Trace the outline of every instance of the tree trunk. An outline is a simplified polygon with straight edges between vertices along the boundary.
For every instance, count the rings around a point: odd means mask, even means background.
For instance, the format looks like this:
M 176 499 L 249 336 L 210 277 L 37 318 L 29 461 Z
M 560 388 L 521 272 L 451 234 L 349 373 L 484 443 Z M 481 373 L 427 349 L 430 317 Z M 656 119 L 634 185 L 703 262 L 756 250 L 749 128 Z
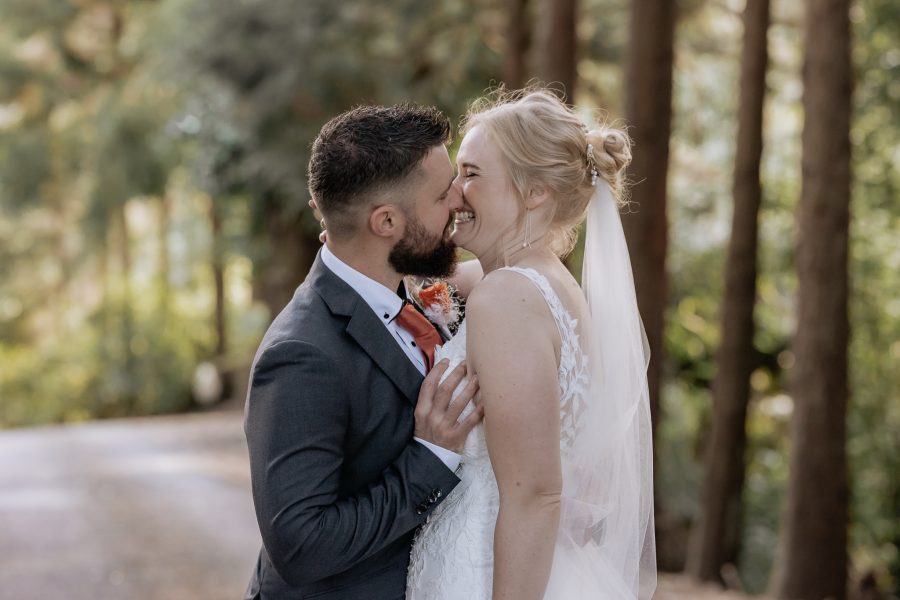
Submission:
M 316 234 L 308 233 L 304 228 L 300 217 L 285 217 L 282 202 L 270 201 L 266 204 L 265 227 L 265 236 L 267 255 L 254 266 L 254 295 L 268 306 L 271 318 L 275 317 L 291 299 L 297 286 L 302 282 L 309 270 L 321 245 Z
M 797 329 L 794 340 L 795 364 L 791 380 L 794 403 L 791 438 L 790 471 L 784 527 L 784 556 L 775 586 L 778 597 L 814 600 L 846 598 L 847 564 L 848 485 L 845 444 L 848 393 L 847 352 L 849 334 L 848 311 L 848 259 L 851 150 L 849 136 L 852 84 L 849 9 L 850 0 L 806 0 L 805 61 L 803 72 L 805 121 L 802 138 L 802 190 L 798 214 L 799 236 L 797 251 L 798 301 Z
M 215 199 L 210 199 L 209 211 L 212 240 L 212 252 L 211 265 L 213 273 L 215 296 L 215 311 L 214 320 L 216 336 L 216 342 L 214 352 L 216 359 L 220 360 L 226 355 L 228 346 L 227 342 L 225 276 L 224 251 L 224 246 L 222 238 L 222 219 L 219 207 Z
M 121 398 L 121 405 L 125 410 L 125 414 L 130 416 L 134 414 L 138 406 L 136 374 L 136 361 L 132 347 L 132 343 L 134 336 L 134 326 L 131 302 L 132 294 L 130 277 L 131 273 L 131 263 L 130 234 L 127 218 L 127 202 L 121 202 L 115 209 L 120 232 L 119 247 L 122 288 L 121 309 L 121 338 L 122 364 L 124 384 L 123 398 Z
M 165 191 L 160 198 L 159 203 L 158 242 L 158 261 L 159 313 L 164 323 L 168 315 L 171 289 L 169 281 L 171 268 L 169 255 L 168 240 L 171 206 L 171 199 Z
M 629 179 L 638 183 L 631 188 L 632 213 L 623 216 L 623 221 L 633 267 L 638 303 L 651 351 L 651 357 L 648 376 L 654 440 L 660 417 L 660 385 L 663 354 L 664 311 L 667 291 L 666 263 L 667 239 L 666 195 L 671 112 L 674 31 L 676 10 L 674 0 L 633 0 L 631 7 L 629 45 L 627 50 L 626 117 L 634 143 L 634 158 L 629 171 Z M 668 526 L 663 514 L 661 498 L 656 494 L 658 564 L 662 570 L 678 569 L 682 567 L 667 549 L 665 534 Z M 659 473 L 658 465 L 653 472 Z
M 214 352 L 214 359 L 222 380 L 221 398 L 229 398 L 231 394 L 231 379 L 230 366 L 227 360 L 228 346 L 227 323 L 227 305 L 225 281 L 224 243 L 222 237 L 222 221 L 221 208 L 214 198 L 210 198 L 209 205 L 210 224 L 212 237 L 212 258 L 211 263 L 214 281 L 215 301 L 214 327 L 216 335 L 216 342 Z
M 536 45 L 534 55 L 537 78 L 548 84 L 557 83 L 562 84 L 566 102 L 574 102 L 576 83 L 576 61 L 577 47 L 576 24 L 577 4 L 576 0 L 542 0 L 539 9 Z
M 527 77 L 526 72 L 526 57 L 530 41 L 530 31 L 527 7 L 528 7 L 528 0 L 509 0 L 509 9 L 507 27 L 507 44 L 504 68 L 504 81 L 508 89 L 518 89 L 524 85 Z
M 536 45 L 533 52 L 536 76 L 541 81 L 556 88 L 561 86 L 565 102 L 573 103 L 577 84 L 577 31 L 576 26 L 577 0 L 542 0 L 538 6 L 539 14 L 536 36 Z M 576 277 L 580 278 L 580 269 L 572 260 L 583 251 L 583 235 L 578 242 L 581 246 L 580 250 L 565 257 L 564 262 L 568 268 Z
M 769 0 L 748 0 L 744 14 L 744 42 L 741 69 L 741 91 L 738 121 L 736 160 L 733 183 L 734 210 L 725 276 L 725 288 L 721 321 L 721 341 L 717 357 L 718 370 L 713 383 L 713 411 L 711 436 L 707 447 L 705 479 L 701 513 L 687 569 L 699 579 L 724 583 L 720 571 L 727 563 L 736 564 L 739 552 L 742 523 L 742 493 L 745 473 L 746 419 L 750 390 L 749 378 L 754 367 L 753 350 L 754 322 L 753 315 L 756 293 L 758 230 L 758 216 L 761 199 L 760 177 L 767 54 L 767 33 L 769 22 Z

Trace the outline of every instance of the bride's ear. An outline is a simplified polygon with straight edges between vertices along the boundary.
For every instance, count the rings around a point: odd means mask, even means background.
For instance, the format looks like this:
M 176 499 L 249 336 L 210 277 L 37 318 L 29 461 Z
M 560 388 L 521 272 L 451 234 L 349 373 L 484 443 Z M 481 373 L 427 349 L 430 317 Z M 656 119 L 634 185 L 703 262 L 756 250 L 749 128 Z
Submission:
M 529 188 L 528 195 L 525 202 L 525 205 L 528 210 L 532 210 L 544 206 L 550 198 L 550 192 L 546 185 L 540 182 L 536 182 Z

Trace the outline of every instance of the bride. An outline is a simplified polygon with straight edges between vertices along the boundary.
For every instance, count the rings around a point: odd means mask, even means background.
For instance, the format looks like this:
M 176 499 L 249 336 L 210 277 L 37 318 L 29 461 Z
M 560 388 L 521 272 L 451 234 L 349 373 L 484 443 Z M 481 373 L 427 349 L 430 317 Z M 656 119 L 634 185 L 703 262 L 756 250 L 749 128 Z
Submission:
M 467 300 L 466 317 L 456 336 L 438 351 L 453 366 L 464 360 L 480 382 L 484 421 L 469 434 L 463 453 L 462 482 L 421 528 L 413 546 L 408 576 L 408 600 L 550 599 L 554 600 L 651 598 L 656 583 L 653 527 L 650 425 L 646 378 L 647 354 L 618 207 L 621 171 L 630 159 L 629 140 L 623 132 L 600 128 L 586 132 L 580 119 L 550 91 L 535 89 L 478 101 L 470 110 L 462 128 L 465 135 L 457 157 L 458 174 L 455 180 L 464 202 L 456 214 L 455 243 L 475 254 L 479 261 L 461 266 L 457 283 Z M 576 228 L 587 214 L 583 290 L 559 259 L 573 248 Z

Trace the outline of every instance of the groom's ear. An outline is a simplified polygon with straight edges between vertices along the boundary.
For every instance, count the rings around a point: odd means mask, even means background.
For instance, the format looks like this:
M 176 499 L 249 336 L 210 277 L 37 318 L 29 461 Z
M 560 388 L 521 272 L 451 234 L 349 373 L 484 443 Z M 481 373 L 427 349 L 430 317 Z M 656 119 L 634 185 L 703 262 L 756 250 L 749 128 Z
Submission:
M 371 213 L 369 217 L 368 224 L 370 231 L 378 237 L 392 237 L 402 233 L 405 223 L 405 217 L 395 204 L 385 204 L 375 208 Z

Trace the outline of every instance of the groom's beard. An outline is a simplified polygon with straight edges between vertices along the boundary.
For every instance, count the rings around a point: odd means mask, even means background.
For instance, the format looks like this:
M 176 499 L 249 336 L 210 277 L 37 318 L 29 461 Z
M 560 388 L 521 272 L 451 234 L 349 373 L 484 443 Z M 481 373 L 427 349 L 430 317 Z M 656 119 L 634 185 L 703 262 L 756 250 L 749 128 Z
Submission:
M 424 226 L 413 217 L 408 220 L 405 235 L 392 249 L 388 258 L 390 264 L 399 274 L 435 278 L 444 278 L 452 275 L 456 267 L 456 245 L 446 234 L 447 228 L 442 234 L 437 236 L 430 234 Z M 447 223 L 449 228 L 453 223 Z

